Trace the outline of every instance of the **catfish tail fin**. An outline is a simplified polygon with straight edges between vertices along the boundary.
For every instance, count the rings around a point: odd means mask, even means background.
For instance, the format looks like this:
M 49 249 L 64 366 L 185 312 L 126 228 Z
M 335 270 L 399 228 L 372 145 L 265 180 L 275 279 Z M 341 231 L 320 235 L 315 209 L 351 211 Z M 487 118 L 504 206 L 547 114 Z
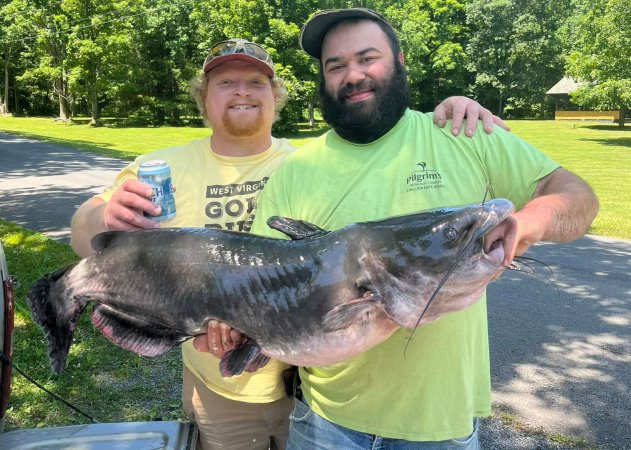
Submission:
M 42 327 L 48 343 L 48 354 L 52 370 L 58 375 L 65 366 L 66 357 L 69 351 L 77 321 L 87 302 L 87 299 L 71 299 L 63 278 L 66 273 L 75 267 L 76 263 L 58 270 L 41 278 L 34 283 L 27 297 L 27 303 L 30 309 L 33 321 Z

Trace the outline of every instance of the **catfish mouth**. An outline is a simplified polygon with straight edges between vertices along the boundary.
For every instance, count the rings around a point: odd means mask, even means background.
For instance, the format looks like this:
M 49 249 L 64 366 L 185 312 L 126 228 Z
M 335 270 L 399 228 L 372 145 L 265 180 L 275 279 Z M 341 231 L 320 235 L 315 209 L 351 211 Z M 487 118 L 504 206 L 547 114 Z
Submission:
M 480 253 L 481 259 L 495 266 L 500 266 L 504 260 L 505 254 L 504 244 L 502 240 L 498 239 L 491 243 L 488 251 L 485 251 L 485 240 L 489 232 L 510 216 L 514 209 L 513 205 L 508 201 L 501 199 L 496 199 L 482 206 L 485 213 L 484 221 L 478 227 L 473 237 L 475 241 L 473 253 Z
M 499 240 L 494 241 L 491 245 L 491 247 L 488 252 L 484 252 L 484 237 L 479 239 L 479 243 L 477 244 L 481 246 L 481 255 L 482 259 L 486 261 L 495 266 L 500 266 L 504 259 L 505 255 L 505 251 L 503 241 Z

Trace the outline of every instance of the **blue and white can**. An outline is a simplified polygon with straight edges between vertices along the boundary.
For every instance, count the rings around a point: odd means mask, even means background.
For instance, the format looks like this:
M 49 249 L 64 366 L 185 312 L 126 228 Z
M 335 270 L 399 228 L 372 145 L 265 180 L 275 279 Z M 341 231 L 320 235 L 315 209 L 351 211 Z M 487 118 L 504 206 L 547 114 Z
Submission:
M 153 190 L 153 194 L 150 198 L 151 202 L 161 207 L 161 215 L 155 216 L 145 214 L 145 216 L 160 222 L 166 222 L 172 220 L 176 214 L 176 207 L 170 169 L 165 161 L 156 160 L 140 163 L 137 174 L 139 181 L 151 186 Z

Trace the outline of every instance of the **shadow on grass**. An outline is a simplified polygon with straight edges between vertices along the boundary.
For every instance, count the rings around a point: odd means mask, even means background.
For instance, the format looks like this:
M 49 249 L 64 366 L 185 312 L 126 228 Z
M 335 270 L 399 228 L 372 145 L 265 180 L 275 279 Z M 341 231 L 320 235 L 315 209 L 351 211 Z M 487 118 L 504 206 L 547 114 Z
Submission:
M 598 139 L 578 139 L 576 140 L 587 142 L 594 142 L 602 145 L 611 146 L 617 146 L 628 147 L 631 151 L 631 137 L 625 138 Z
M 166 121 L 160 122 L 156 121 L 149 117 L 131 117 L 123 118 L 107 117 L 99 119 L 97 127 L 118 128 L 152 128 L 165 126 L 172 127 L 180 127 L 201 128 L 205 127 L 202 119 L 198 117 L 186 117 L 182 118 L 177 122 L 170 122 Z M 88 125 L 91 119 L 88 117 L 73 117 L 71 121 L 78 125 Z
M 631 133 L 631 125 L 627 125 L 621 128 L 616 124 L 611 124 L 607 125 L 603 124 L 596 125 L 582 125 L 581 128 L 585 128 L 587 129 L 604 131 L 619 132 L 623 132 L 621 133 L 627 132 Z

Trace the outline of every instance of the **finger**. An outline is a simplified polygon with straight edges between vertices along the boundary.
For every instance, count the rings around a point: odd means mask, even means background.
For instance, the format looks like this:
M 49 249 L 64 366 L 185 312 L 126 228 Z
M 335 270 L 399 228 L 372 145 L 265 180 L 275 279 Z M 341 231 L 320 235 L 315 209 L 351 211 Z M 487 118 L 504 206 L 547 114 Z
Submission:
M 518 225 L 517 220 L 512 216 L 507 218 L 496 228 L 500 234 L 498 237 L 502 242 L 504 249 L 504 255 L 503 266 L 506 267 L 510 266 L 514 258 L 519 240 L 518 235 L 517 237 Z
M 208 330 L 207 335 L 209 352 L 215 356 L 219 358 L 223 356 L 224 350 L 222 343 L 220 326 L 219 322 L 215 320 L 211 320 L 208 324 Z
M 228 351 L 234 348 L 234 346 L 230 331 L 231 331 L 231 327 L 225 323 L 221 323 L 220 327 L 221 333 L 221 340 L 223 347 L 225 351 Z
M 512 130 L 511 129 L 508 125 L 506 125 L 504 121 L 499 117 L 495 115 L 493 115 L 493 122 L 494 124 L 499 126 L 505 130 L 508 131 Z
M 446 122 L 446 111 L 444 106 L 444 102 L 443 102 L 436 107 L 433 114 L 433 123 L 437 125 L 438 127 L 442 128 L 445 126 Z
M 466 112 L 466 108 L 465 104 L 458 100 L 453 107 L 452 122 L 452 133 L 454 136 L 458 136 L 460 132 L 464 116 Z
M 490 134 L 492 131 L 495 116 L 491 113 L 491 111 L 485 108 L 480 108 L 480 118 L 482 122 L 485 133 Z
M 232 340 L 236 348 L 237 347 L 243 342 L 244 338 L 244 336 L 238 331 L 234 329 L 231 329 L 230 332 Z
M 205 352 L 209 352 L 208 342 L 207 340 L 207 336 L 206 334 L 202 334 L 202 335 L 195 336 L 193 340 L 193 344 L 194 348 L 198 351 Z
M 151 228 L 155 228 L 160 226 L 158 222 L 145 217 L 143 213 L 139 210 L 127 207 L 116 201 L 113 197 L 107 204 L 104 210 L 103 217 L 104 224 L 108 229 L 117 230 L 142 229 Z M 136 196 L 135 194 L 130 194 Z
M 477 102 L 472 101 L 468 105 L 466 111 L 466 128 L 465 132 L 466 136 L 471 137 L 474 135 L 476 129 L 481 107 Z

